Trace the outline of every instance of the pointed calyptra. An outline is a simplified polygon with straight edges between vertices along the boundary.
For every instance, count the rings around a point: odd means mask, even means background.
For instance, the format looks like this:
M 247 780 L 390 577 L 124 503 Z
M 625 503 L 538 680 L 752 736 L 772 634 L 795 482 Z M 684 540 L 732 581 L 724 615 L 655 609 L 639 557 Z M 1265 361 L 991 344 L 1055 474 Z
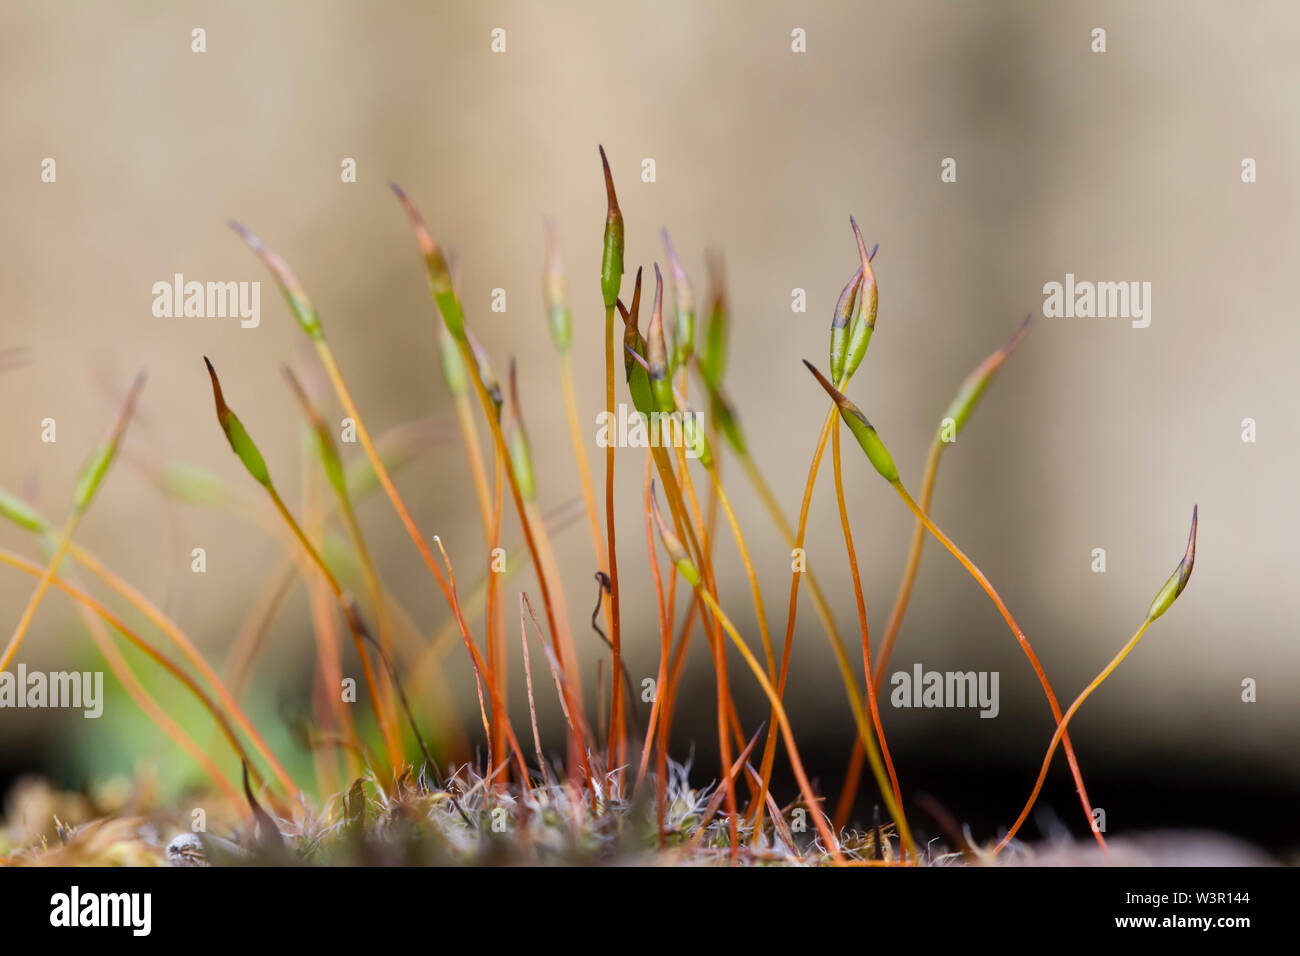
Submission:
M 669 557 L 682 575 L 692 587 L 697 587 L 701 579 L 699 572 L 689 557 L 681 542 L 665 522 L 658 505 L 655 483 L 652 479 L 650 488 L 651 510 L 662 543 Z
M 624 338 L 624 359 L 627 383 L 634 407 L 644 415 L 649 415 L 655 411 L 656 404 L 652 391 L 648 374 L 644 365 L 637 363 L 636 358 L 644 359 L 647 347 L 646 342 L 638 330 L 642 270 L 638 268 L 630 312 L 619 300 L 616 304 L 625 323 Z
M 844 287 L 837 302 L 832 322 L 830 340 L 829 359 L 832 378 L 837 382 L 843 381 L 848 355 L 849 333 L 850 321 L 853 315 L 859 290 L 862 284 L 862 270 L 860 266 Z
M 1195 557 L 1196 540 L 1198 519 L 1198 509 L 1194 505 L 1191 527 L 1186 551 L 1178 566 L 1152 602 L 1147 614 L 1147 621 L 1153 621 L 1166 612 L 1185 588 L 1192 573 Z
M 899 481 L 899 475 L 893 459 L 874 428 L 861 410 L 841 393 L 808 361 L 804 359 L 804 363 L 817 380 L 836 403 L 842 418 L 879 474 L 893 485 Z
M 425 262 L 427 278 L 432 295 L 449 332 L 457 339 L 463 339 L 465 335 L 463 312 L 454 288 L 451 274 L 445 257 L 413 203 L 397 183 L 390 182 L 390 187 L 403 206 L 413 227 L 422 256 Z
M 668 414 L 674 410 L 674 402 L 669 374 L 666 345 L 663 332 L 662 307 L 663 280 L 658 264 L 655 263 L 655 294 L 649 326 L 646 335 L 645 355 L 652 394 L 658 411 Z
M 74 494 L 73 510 L 81 514 L 87 509 L 113 462 L 119 449 L 121 441 L 132 416 L 140 392 L 146 380 L 145 372 L 141 372 L 133 382 L 123 407 L 106 440 L 91 456 L 81 471 Z
M 705 382 L 715 388 L 720 387 L 726 363 L 730 319 L 726 299 L 724 267 L 719 253 L 708 257 L 710 281 L 709 307 L 707 311 L 708 322 L 704 335 L 704 343 L 699 359 L 699 371 Z
M 543 280 L 543 295 L 552 337 L 557 351 L 563 354 L 568 352 L 572 341 L 572 316 L 565 300 L 563 272 L 553 220 L 547 219 L 544 224 L 546 253 Z
M 855 219 L 850 218 L 860 256 L 862 275 L 862 284 L 859 295 L 858 313 L 850 331 L 844 379 L 837 380 L 841 385 L 851 378 L 863 361 L 875 327 L 878 307 L 878 290 L 871 263 L 875 253 L 875 248 L 868 252 Z
M 645 342 L 639 330 L 639 313 L 641 290 L 642 269 L 638 266 L 630 309 L 624 306 L 620 300 L 616 300 L 616 305 L 624 323 L 624 348 L 631 348 L 636 354 L 645 356 Z M 635 364 L 625 352 L 624 359 L 626 376 L 630 379 Z
M 953 441 L 962 428 L 985 391 L 1029 329 L 1032 316 L 1027 316 L 1010 339 L 999 349 L 991 355 L 965 379 L 943 417 L 940 427 L 941 440 Z M 944 437 L 944 422 L 949 420 L 953 422 L 951 437 Z
M 673 276 L 676 319 L 672 365 L 674 369 L 684 367 L 694 352 L 695 322 L 695 306 L 693 289 L 672 244 L 666 227 L 662 232 L 662 237 Z
M 226 404 L 217 375 L 210 361 L 205 355 L 204 359 L 210 376 L 219 423 L 230 444 L 232 449 L 251 476 L 260 484 L 269 489 L 272 485 L 269 470 L 261 454 L 237 416 Z
M 618 203 L 607 157 L 601 145 L 600 152 L 607 194 L 607 215 L 604 233 L 601 269 L 601 289 L 606 310 L 614 310 L 619 294 L 624 267 L 624 222 Z
M 285 298 L 296 320 L 304 332 L 313 339 L 323 339 L 323 330 L 317 313 L 301 284 L 285 260 L 264 245 L 260 239 L 236 221 L 230 221 L 229 225 L 261 260 L 271 273 Z

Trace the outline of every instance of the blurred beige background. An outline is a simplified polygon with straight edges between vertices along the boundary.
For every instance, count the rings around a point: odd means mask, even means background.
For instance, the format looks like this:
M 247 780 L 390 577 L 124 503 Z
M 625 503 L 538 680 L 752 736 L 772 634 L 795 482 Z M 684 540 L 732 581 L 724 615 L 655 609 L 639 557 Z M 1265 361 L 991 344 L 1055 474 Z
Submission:
M 1232 752 L 1294 776 L 1300 674 L 1294 577 L 1300 567 L 1294 269 L 1300 236 L 1297 11 L 1290 3 L 943 3 L 167 3 L 7 2 L 0 11 L 0 202 L 6 226 L 0 239 L 0 347 L 27 347 L 28 365 L 0 375 L 1 482 L 61 520 L 81 461 L 110 424 L 125 381 L 141 366 L 152 374 L 130 442 L 133 454 L 196 462 L 248 487 L 216 426 L 200 355 L 211 356 L 236 407 L 297 507 L 301 432 L 278 365 L 313 366 L 268 276 L 223 223 L 237 217 L 288 258 L 311 293 L 371 430 L 432 417 L 450 439 L 398 478 L 423 530 L 446 540 L 468 587 L 482 538 L 434 346 L 433 312 L 410 231 L 385 182 L 400 181 L 459 260 L 468 317 L 501 370 L 516 355 L 547 509 L 578 495 L 540 292 L 543 216 L 557 217 L 574 309 L 579 393 L 589 420 L 603 401 L 598 251 L 604 210 L 596 143 L 609 150 L 628 226 L 629 273 L 663 255 L 657 231 L 667 225 L 702 297 L 706 247 L 726 253 L 736 331 L 728 381 L 769 479 L 793 515 L 825 403 L 797 359 L 825 362 L 829 310 L 856 261 L 848 214 L 880 245 L 878 332 L 850 394 L 874 420 L 914 489 L 931 433 L 961 378 L 1042 303 L 1042 283 L 1065 278 L 1151 281 L 1153 323 L 1141 331 L 1118 319 L 1040 320 L 945 460 L 933 514 L 994 580 L 1028 632 L 1063 698 L 1071 698 L 1128 636 L 1182 553 L 1192 503 L 1202 509 L 1197 571 L 1185 595 L 1079 718 L 1091 753 Z M 173 613 L 218 661 L 276 555 L 265 539 L 214 512 L 166 504 L 136 469 L 116 469 L 79 537 Z M 951 731 L 1030 763 L 1051 727 L 1032 675 L 990 604 L 955 563 L 930 543 L 895 662 L 1002 671 L 1002 720 L 981 722 L 968 713 L 886 713 L 897 751 Z M 884 630 L 912 523 L 890 490 L 852 452 L 847 477 L 873 628 Z M 625 627 L 633 676 L 652 675 L 658 657 L 639 506 L 641 456 L 626 455 L 618 471 Z M 179 272 L 198 280 L 262 280 L 262 324 L 152 317 L 150 286 Z M 793 719 L 809 733 L 850 724 L 829 654 L 805 596 L 795 642 Z M 385 501 L 369 500 L 361 515 L 387 578 L 429 630 L 443 620 L 443 603 Z M 809 538 L 810 558 L 833 589 L 844 634 L 857 635 L 828 472 L 823 470 Z M 746 517 L 776 632 L 781 632 L 790 559 L 733 466 L 730 488 Z M 580 522 L 558 540 L 588 675 L 601 650 L 584 626 L 593 599 L 589 537 Z M 81 640 L 70 603 L 55 594 L 43 606 L 23 657 L 53 664 Z M 304 669 L 312 648 L 300 589 L 276 623 L 274 656 L 288 672 Z M 719 539 L 725 601 L 757 644 L 747 590 L 729 539 Z M 0 619 L 15 621 L 33 581 L 8 569 L 0 573 Z M 449 670 L 471 700 L 470 670 L 457 650 Z M 31 555 L 32 541 L 5 527 L 0 543 Z M 190 548 L 207 548 L 208 574 L 190 574 Z M 712 706 L 705 660 L 697 658 L 701 706 Z M 1259 703 L 1240 703 L 1242 678 L 1259 680 Z M 790 313 L 791 288 L 807 289 L 808 313 Z M 506 28 L 507 53 L 489 53 L 491 28 Z M 1090 30 L 1107 29 L 1108 53 L 1090 53 Z M 45 416 L 58 420 L 57 445 L 38 440 Z M 488 311 L 493 287 L 509 292 L 504 316 Z M 1241 183 L 1242 157 L 1258 161 L 1258 184 Z M 356 158 L 359 182 L 340 183 L 342 158 Z M 958 160 L 958 182 L 939 182 L 942 158 Z M 45 156 L 57 159 L 57 185 L 39 181 Z M 207 53 L 190 52 L 191 28 L 206 29 Z M 1090 572 L 1094 547 L 1108 551 L 1108 573 Z M 792 28 L 807 30 L 807 53 L 790 52 Z M 656 159 L 657 183 L 639 181 L 642 158 Z M 1245 417 L 1258 422 L 1258 442 L 1241 441 Z

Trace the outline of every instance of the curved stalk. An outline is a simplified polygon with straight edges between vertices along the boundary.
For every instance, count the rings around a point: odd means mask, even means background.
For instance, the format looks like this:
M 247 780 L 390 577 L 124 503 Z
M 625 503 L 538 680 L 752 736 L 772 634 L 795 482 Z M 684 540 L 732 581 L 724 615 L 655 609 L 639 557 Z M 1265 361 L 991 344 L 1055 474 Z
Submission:
M 200 767 L 233 804 L 238 804 L 243 798 L 231 780 L 222 772 L 213 759 L 186 731 L 148 691 L 132 671 L 125 657 L 115 645 L 104 627 L 104 622 L 83 604 L 78 610 L 91 638 L 117 679 L 138 707 Z
M 301 791 L 249 719 L 220 678 L 184 632 L 154 604 L 140 592 L 101 563 L 92 553 L 74 543 L 70 547 L 70 554 L 75 561 L 117 593 L 165 635 L 180 651 L 212 689 L 217 698 L 242 732 L 246 734 L 258 754 L 265 760 L 279 783 L 289 795 L 296 795 Z
M 75 510 L 68 518 L 57 540 L 57 544 L 50 560 L 43 571 L 38 577 L 38 582 L 25 607 L 4 651 L 0 656 L 0 672 L 6 671 L 22 643 L 37 610 L 55 577 L 57 570 L 70 548 L 73 536 L 81 518 L 81 511 Z
M 805 360 L 805 365 L 820 385 L 833 400 L 837 409 L 875 470 L 893 487 L 908 508 L 977 581 L 1001 613 L 1039 678 L 1056 721 L 1060 724 L 1061 712 L 1053 690 L 1028 640 L 987 578 L 917 505 L 902 484 L 896 465 L 876 430 L 859 408 L 850 401 L 817 370 L 815 366 Z M 1068 734 L 1064 738 L 1066 751 L 1089 826 L 1101 846 L 1105 848 L 1104 838 L 1092 825 L 1092 811 Z
M 64 592 L 97 615 L 184 685 L 200 702 L 216 721 L 235 752 L 244 762 L 251 765 L 251 759 L 226 717 L 197 682 L 174 662 L 117 617 L 103 605 L 86 593 L 62 578 L 55 575 L 51 580 L 51 584 Z M 40 578 L 44 573 L 40 567 L 4 549 L 0 549 L 0 561 L 34 576 Z M 255 778 L 261 779 L 254 769 Z
M 1143 623 L 1112 660 L 1075 700 L 1065 715 L 1058 722 L 1058 728 L 1052 739 L 1031 795 L 1017 821 L 995 849 L 993 855 L 1001 851 L 1014 836 L 1028 815 L 1041 789 L 1057 745 L 1063 740 L 1068 743 L 1065 726 L 1082 703 L 1118 666 L 1130 652 L 1153 622 L 1168 610 L 1186 587 L 1194 568 L 1198 522 L 1198 507 L 1194 505 L 1189 538 L 1183 558 L 1152 601 Z
M 1015 836 L 1027 818 L 1041 790 L 1057 747 L 1063 739 L 1069 721 L 1084 701 L 1118 666 L 1130 652 L 1152 623 L 1149 617 L 1140 627 L 1112 660 L 1080 694 L 1063 715 L 1051 740 L 1036 781 L 1026 805 L 1013 825 L 991 853 L 995 856 L 1003 850 Z
M 896 479 L 892 484 L 906 506 L 963 566 L 979 584 L 998 609 L 1034 670 L 1047 698 L 1058 727 L 1062 727 L 1062 713 L 1051 685 L 1027 638 L 994 588 L 977 566 L 945 535 L 917 505 L 900 482 Z M 1090 830 L 1103 850 L 1107 849 L 1104 837 L 1093 825 L 1093 812 L 1069 736 L 1062 728 L 1062 740 L 1076 787 Z

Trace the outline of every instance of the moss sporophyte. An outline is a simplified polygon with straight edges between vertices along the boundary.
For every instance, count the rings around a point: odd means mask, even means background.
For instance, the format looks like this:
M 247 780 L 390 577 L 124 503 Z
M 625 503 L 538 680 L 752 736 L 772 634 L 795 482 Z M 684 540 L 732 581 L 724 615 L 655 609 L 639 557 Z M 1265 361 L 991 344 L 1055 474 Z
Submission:
M 223 478 L 217 456 L 205 464 L 130 456 L 167 499 L 216 511 L 275 541 L 278 562 L 234 637 L 221 675 L 179 625 L 75 539 L 114 472 L 145 380 L 137 377 L 104 441 L 85 459 L 61 525 L 25 498 L 0 490 L 0 516 L 33 539 L 40 562 L 0 549 L 0 562 L 37 581 L 0 659 L 0 672 L 15 660 L 48 591 L 69 595 L 97 649 L 130 698 L 206 777 L 239 822 L 239 840 L 173 840 L 168 862 L 598 860 L 651 849 L 666 861 L 920 865 L 957 859 L 914 837 L 907 811 L 935 803 L 910 791 L 906 764 L 896 765 L 878 695 L 911 597 L 925 535 L 933 536 L 968 572 L 1002 617 L 1042 688 L 1054 725 L 1026 805 L 1001 839 L 984 850 L 967 836 L 955 841 L 964 858 L 991 860 L 1010 846 L 1035 805 L 1057 748 L 1064 750 L 1089 833 L 1105 848 L 1067 727 L 1079 708 L 1186 590 L 1194 565 L 1199 514 L 1194 507 L 1186 551 L 1131 638 L 1064 711 L 1029 640 L 987 577 L 930 516 L 940 455 L 969 429 L 974 409 L 1030 329 L 1027 319 L 961 383 L 933 433 L 917 501 L 876 425 L 848 396 L 869 352 L 881 304 L 875 253 L 852 218 L 830 323 L 824 369 L 804 363 L 828 400 L 822 424 L 797 422 L 791 433 L 752 406 L 753 389 L 792 383 L 798 370 L 760 372 L 731 351 L 732 336 L 754 336 L 752 288 L 732 298 L 716 253 L 698 300 L 686 251 L 661 230 L 665 264 L 631 261 L 611 161 L 601 147 L 599 180 L 589 153 L 592 195 L 605 197 L 598 264 L 593 243 L 586 283 L 567 285 L 559 224 L 545 220 L 538 304 L 555 357 L 492 354 L 503 335 L 461 299 L 457 267 L 404 189 L 392 185 L 420 257 L 404 275 L 432 299 L 421 325 L 457 423 L 434 436 L 424 422 L 396 426 L 372 438 L 312 299 L 287 261 L 241 224 L 231 225 L 270 273 L 315 359 L 284 370 L 290 397 L 243 420 L 230 405 L 244 372 L 204 360 L 219 432 L 243 471 Z M 290 728 L 305 754 L 293 777 L 246 712 L 245 692 L 277 632 L 275 614 L 298 580 L 304 585 L 315 648 L 310 712 Z M 855 742 L 834 811 L 817 787 L 828 768 L 809 767 L 787 690 L 806 681 L 794 648 L 800 592 L 806 588 L 831 650 Z M 884 636 L 873 641 L 867 597 L 882 547 L 859 553 L 847 489 L 853 477 L 841 449 L 844 430 L 916 522 Z M 851 653 L 806 547 L 816 481 L 827 446 L 861 649 Z M 408 606 L 383 573 L 402 556 L 373 551 L 375 511 L 361 502 L 382 492 L 442 596 L 438 628 Z M 763 534 L 745 526 L 730 496 L 734 461 L 792 559 L 783 641 L 772 631 L 772 595 L 762 587 Z M 301 499 L 290 505 L 253 433 L 273 417 L 298 417 L 306 437 Z M 680 763 L 700 730 L 680 726 L 692 662 L 703 662 L 716 766 L 695 768 L 715 783 L 697 791 Z M 757 459 L 807 434 L 813 451 L 796 518 L 766 480 Z M 558 364 L 570 456 L 557 470 L 537 402 L 552 362 Z M 204 746 L 158 684 L 136 674 L 142 660 L 195 701 L 222 746 Z M 463 468 L 476 526 L 470 536 L 431 533 Z M 433 459 L 438 496 L 420 495 L 420 524 L 393 476 L 422 455 Z M 589 406 L 575 368 L 594 357 L 603 310 L 603 403 Z M 864 767 L 868 801 L 884 815 L 865 830 L 852 825 Z M 354 665 L 363 674 L 355 711 L 337 691 Z M 639 495 L 616 498 L 616 467 L 639 476 Z M 589 539 L 576 552 L 552 540 L 578 522 Z M 473 678 L 474 718 L 463 722 L 455 702 Z M 120 613 L 89 593 L 80 576 L 128 608 Z M 726 587 L 728 567 L 744 572 L 747 596 Z M 589 455 L 603 453 L 603 490 L 596 490 Z M 64 844 L 22 849 L 35 856 L 71 853 Z M 526 701 L 528 754 L 515 728 Z M 548 753 L 547 732 L 563 733 L 563 752 Z M 623 617 L 629 593 L 649 614 Z M 644 540 L 619 548 L 616 525 Z M 834 564 L 834 551 L 817 547 L 818 568 Z M 558 712 L 540 704 L 552 685 Z M 655 283 L 642 317 L 643 282 Z M 885 401 L 880 420 L 900 414 Z

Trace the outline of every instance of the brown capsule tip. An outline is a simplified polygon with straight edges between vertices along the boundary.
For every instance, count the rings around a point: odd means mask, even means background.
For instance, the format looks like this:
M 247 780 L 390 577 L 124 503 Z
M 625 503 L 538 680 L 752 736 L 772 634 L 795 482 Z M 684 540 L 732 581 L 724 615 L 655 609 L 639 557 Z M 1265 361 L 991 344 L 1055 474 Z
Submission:
M 726 290 L 725 263 L 722 253 L 717 250 L 706 250 L 705 254 L 706 266 L 708 277 L 708 305 L 709 315 L 723 311 L 726 305 Z
M 806 359 L 802 361 L 826 392 L 836 403 L 839 408 L 854 411 L 866 424 L 871 425 L 855 406 L 832 384 L 828 381 L 812 363 Z
M 504 433 L 509 441 L 515 431 L 521 429 L 522 425 L 519 415 L 519 409 L 514 361 L 512 356 L 507 365 L 507 378 L 499 420 Z
M 1033 314 L 1029 313 L 1018 327 L 1011 337 L 1003 347 L 1004 354 L 1008 355 L 1013 352 L 1020 342 L 1028 332 L 1032 326 Z
M 630 318 L 631 329 L 636 330 L 639 328 L 639 313 L 642 284 L 642 267 L 638 267 L 634 283 L 634 291 L 631 305 L 628 311 Z
M 521 429 L 523 426 L 517 381 L 517 366 L 515 356 L 510 356 L 508 363 L 508 387 L 510 411 Z
M 610 216 L 621 215 L 617 199 L 610 166 L 603 145 L 598 146 L 601 159 L 607 193 L 608 210 Z
M 212 364 L 205 355 L 204 360 L 210 377 L 218 419 L 224 427 L 226 420 L 230 413 L 230 409 L 226 403 L 218 377 Z
M 875 248 L 868 254 L 862 234 L 854 217 L 850 215 L 850 221 L 858 248 L 861 260 L 864 284 L 875 285 L 874 274 L 871 267 L 871 262 L 875 253 Z
M 1032 326 L 1032 313 L 1022 321 L 1013 334 L 1004 344 L 986 358 L 976 370 L 969 376 L 968 381 L 975 381 L 981 379 L 988 379 L 997 372 L 1016 349 Z
M 300 400 L 307 398 L 306 393 L 290 366 L 286 363 L 281 363 L 282 376 L 285 378 L 291 389 Z
M 393 181 L 388 184 L 402 205 L 414 229 L 422 255 L 428 258 L 437 252 L 437 245 L 433 238 L 431 233 L 413 202 L 404 190 Z
M 1179 590 L 1182 591 L 1191 575 L 1195 560 L 1196 542 L 1198 523 L 1198 506 L 1194 504 L 1192 520 L 1187 548 L 1183 559 Z
M 253 252 L 259 257 L 278 283 L 295 296 L 307 303 L 308 298 L 296 275 L 284 259 L 264 244 L 261 239 L 235 220 L 230 220 L 228 224 L 246 243 Z

